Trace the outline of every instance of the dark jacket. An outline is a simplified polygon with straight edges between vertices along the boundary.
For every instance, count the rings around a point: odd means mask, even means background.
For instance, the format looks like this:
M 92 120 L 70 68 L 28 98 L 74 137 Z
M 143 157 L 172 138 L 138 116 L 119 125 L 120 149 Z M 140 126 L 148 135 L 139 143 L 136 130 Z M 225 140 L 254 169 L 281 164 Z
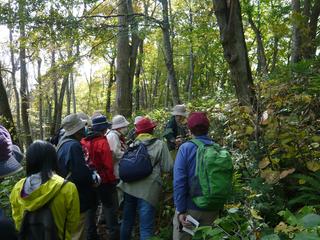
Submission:
M 163 137 L 166 138 L 168 147 L 170 151 L 175 149 L 176 146 L 175 141 L 177 137 L 178 136 L 182 136 L 180 137 L 184 138 L 187 136 L 188 132 L 188 130 L 186 126 L 185 127 L 178 125 L 175 119 L 175 116 L 172 116 L 166 125 L 164 132 Z
M 76 186 L 79 194 L 80 206 L 80 213 L 84 212 L 89 209 L 92 205 L 94 200 L 93 198 L 94 194 L 92 185 L 93 185 L 92 175 L 93 171 L 89 169 L 89 168 L 86 164 L 84 154 L 80 142 L 74 139 L 67 137 L 63 137 L 60 141 L 57 152 L 58 156 L 59 173 L 62 177 L 66 177 L 70 171 L 71 174 L 68 180 L 72 181 Z

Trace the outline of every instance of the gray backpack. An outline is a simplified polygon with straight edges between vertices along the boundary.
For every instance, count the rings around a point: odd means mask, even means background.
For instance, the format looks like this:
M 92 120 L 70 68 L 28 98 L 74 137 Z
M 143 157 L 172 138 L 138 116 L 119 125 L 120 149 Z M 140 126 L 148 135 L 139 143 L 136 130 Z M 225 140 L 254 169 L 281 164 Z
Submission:
M 38 209 L 34 211 L 25 211 L 20 230 L 19 235 L 19 240 L 58 240 L 58 231 L 56 226 L 54 220 L 50 207 L 50 204 L 54 198 L 58 195 L 63 186 L 68 182 L 65 179 L 59 190 L 55 194 L 45 205 Z M 64 227 L 63 240 L 65 239 L 66 224 L 66 220 L 65 218 Z

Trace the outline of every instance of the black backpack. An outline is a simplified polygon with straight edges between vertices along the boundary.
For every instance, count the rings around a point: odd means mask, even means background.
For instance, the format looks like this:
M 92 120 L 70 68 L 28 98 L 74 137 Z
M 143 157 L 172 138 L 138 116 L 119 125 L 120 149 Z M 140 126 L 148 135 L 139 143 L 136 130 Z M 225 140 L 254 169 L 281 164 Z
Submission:
M 152 172 L 154 167 L 158 162 L 152 165 L 150 157 L 148 153 L 147 146 L 155 142 L 158 138 L 153 138 L 155 139 L 151 139 L 147 145 L 141 142 L 139 144 L 135 144 L 127 149 L 119 163 L 119 176 L 122 181 L 127 182 L 132 182 L 140 180 L 145 178 L 149 176 Z
M 50 204 L 54 198 L 58 195 L 63 186 L 68 182 L 65 179 L 59 190 L 55 194 L 45 205 L 38 209 L 34 211 L 25 211 L 25 213 L 22 221 L 21 228 L 19 234 L 19 239 L 22 240 L 58 240 L 58 231 L 56 226 L 54 220 L 52 213 L 50 209 Z M 63 240 L 65 239 L 66 223 L 66 218 L 64 224 Z

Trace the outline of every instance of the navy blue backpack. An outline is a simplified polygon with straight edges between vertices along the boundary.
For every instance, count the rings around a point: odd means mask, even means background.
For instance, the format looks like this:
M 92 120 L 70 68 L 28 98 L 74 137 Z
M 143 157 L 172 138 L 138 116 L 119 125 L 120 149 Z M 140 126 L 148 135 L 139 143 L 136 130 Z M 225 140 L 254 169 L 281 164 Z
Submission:
M 119 162 L 119 176 L 122 181 L 127 182 L 132 182 L 137 181 L 143 179 L 147 177 L 152 173 L 153 169 L 157 162 L 153 165 L 152 165 L 150 157 L 148 153 L 147 147 L 156 141 L 156 138 L 150 140 L 147 145 L 141 142 L 132 146 L 128 147 L 127 151 L 124 154 L 122 158 Z

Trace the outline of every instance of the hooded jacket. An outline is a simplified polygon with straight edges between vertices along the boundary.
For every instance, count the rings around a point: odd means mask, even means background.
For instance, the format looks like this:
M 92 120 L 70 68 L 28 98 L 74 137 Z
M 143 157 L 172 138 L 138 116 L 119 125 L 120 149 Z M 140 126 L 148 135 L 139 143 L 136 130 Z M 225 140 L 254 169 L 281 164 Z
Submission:
M 17 230 L 20 230 L 25 210 L 32 211 L 39 209 L 52 199 L 50 207 L 58 232 L 59 239 L 63 239 L 64 225 L 66 220 L 66 231 L 65 238 L 66 240 L 71 239 L 71 234 L 76 231 L 79 223 L 79 218 L 80 214 L 78 193 L 76 187 L 72 182 L 67 182 L 61 189 L 64 179 L 58 175 L 54 174 L 48 181 L 42 184 L 28 195 L 25 196 L 23 189 L 27 178 L 22 179 L 16 183 L 10 195 L 10 199 L 12 214 L 15 224 Z
M 172 169 L 173 165 L 173 161 L 167 146 L 162 140 L 158 140 L 151 144 L 150 143 L 154 137 L 153 135 L 147 133 L 143 133 L 138 135 L 134 143 L 132 144 L 139 144 L 140 141 L 147 145 L 147 149 L 153 166 L 153 172 L 147 177 L 143 179 L 133 182 L 128 183 L 121 181 L 118 185 L 119 188 L 126 193 L 138 198 L 145 200 L 153 206 L 156 207 L 159 201 L 160 195 L 162 188 L 161 172 L 168 172 Z
M 100 176 L 103 183 L 112 183 L 116 181 L 114 174 L 112 155 L 108 142 L 105 136 L 99 133 L 94 134 L 82 139 L 81 141 L 85 154 L 89 161 L 89 164 L 93 166 L 93 168 L 97 171 Z

